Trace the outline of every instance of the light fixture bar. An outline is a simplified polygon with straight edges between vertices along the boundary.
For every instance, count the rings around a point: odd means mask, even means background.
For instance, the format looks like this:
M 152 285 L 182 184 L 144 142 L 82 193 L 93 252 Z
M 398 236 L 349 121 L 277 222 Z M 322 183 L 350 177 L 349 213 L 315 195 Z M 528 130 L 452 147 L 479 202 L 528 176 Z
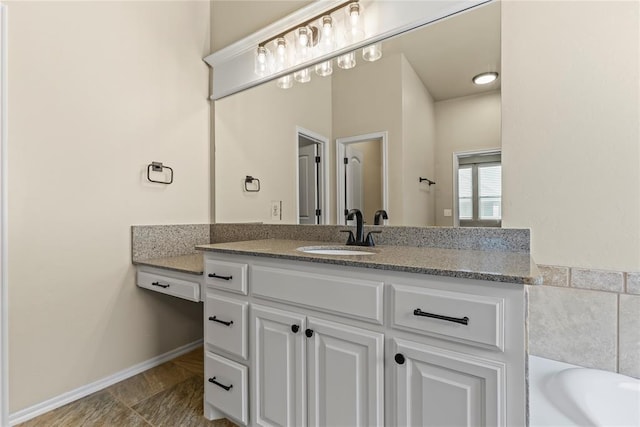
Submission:
M 262 47 L 275 40 L 279 38 L 284 37 L 289 33 L 297 29 L 297 28 L 306 26 L 324 16 L 329 15 L 345 7 L 346 5 L 354 3 L 359 3 L 359 0 L 348 0 L 330 9 L 307 20 L 293 27 L 289 28 L 275 36 L 268 39 L 258 44 L 258 47 Z

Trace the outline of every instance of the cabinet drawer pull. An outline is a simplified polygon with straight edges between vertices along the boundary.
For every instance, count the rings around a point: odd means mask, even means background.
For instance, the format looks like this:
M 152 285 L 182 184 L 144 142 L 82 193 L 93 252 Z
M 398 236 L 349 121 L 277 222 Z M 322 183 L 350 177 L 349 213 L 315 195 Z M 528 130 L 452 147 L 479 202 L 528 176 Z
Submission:
M 163 288 L 168 288 L 171 286 L 168 284 L 162 284 L 159 282 L 153 282 L 151 283 L 153 286 L 157 286 Z
M 424 312 L 419 308 L 414 310 L 413 314 L 416 316 L 420 316 L 438 319 L 461 324 L 468 325 L 470 319 L 466 316 L 461 318 L 457 318 L 446 316 Z
M 400 353 L 396 353 L 398 354 L 395 354 L 394 358 L 396 362 L 396 363 L 401 365 L 405 363 L 405 356 Z
M 211 316 L 208 318 L 211 322 L 212 321 L 223 324 L 227 326 L 231 326 L 233 324 L 233 320 L 227 322 L 227 321 L 220 320 L 215 316 Z
M 314 331 L 310 329 L 306 329 L 305 332 L 306 337 L 311 338 L 313 335 Z
M 234 277 L 232 275 L 226 276 L 224 276 L 218 275 L 214 273 L 212 273 L 208 274 L 208 277 L 213 278 L 229 281 Z
M 216 377 L 215 376 L 213 377 L 208 379 L 209 382 L 214 384 L 222 388 L 227 391 L 228 391 L 234 386 L 231 384 L 228 386 L 226 386 L 216 381 Z
M 291 330 L 293 333 L 297 333 L 299 330 L 299 325 L 294 324 L 292 325 L 291 326 Z

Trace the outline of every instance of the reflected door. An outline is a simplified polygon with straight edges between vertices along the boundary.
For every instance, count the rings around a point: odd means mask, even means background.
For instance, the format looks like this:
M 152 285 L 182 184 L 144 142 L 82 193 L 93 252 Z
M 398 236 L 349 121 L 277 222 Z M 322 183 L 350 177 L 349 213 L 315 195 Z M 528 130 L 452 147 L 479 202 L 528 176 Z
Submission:
M 319 194 L 318 187 L 318 179 L 316 158 L 317 154 L 317 144 L 312 143 L 307 145 L 299 145 L 298 158 L 299 195 L 298 199 L 299 203 L 299 224 L 319 224 L 318 198 Z
M 363 152 L 350 145 L 347 145 L 346 150 L 345 187 L 346 207 L 347 211 L 351 209 L 358 209 L 364 213 L 364 206 L 363 174 L 364 156 Z

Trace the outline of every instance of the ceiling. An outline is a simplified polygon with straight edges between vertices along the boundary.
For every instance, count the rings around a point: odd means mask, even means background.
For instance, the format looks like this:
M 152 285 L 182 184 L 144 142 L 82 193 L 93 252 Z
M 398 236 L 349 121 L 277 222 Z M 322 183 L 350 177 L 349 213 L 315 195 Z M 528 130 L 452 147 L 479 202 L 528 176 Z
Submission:
M 435 23 L 391 39 L 383 43 L 383 54 L 387 55 L 402 52 L 414 69 L 434 99 L 438 101 L 500 89 L 500 78 L 492 84 L 479 86 L 472 83 L 472 77 L 485 71 L 496 71 L 500 73 L 501 56 L 500 19 L 501 8 L 500 2 L 496 1 L 453 16 Z

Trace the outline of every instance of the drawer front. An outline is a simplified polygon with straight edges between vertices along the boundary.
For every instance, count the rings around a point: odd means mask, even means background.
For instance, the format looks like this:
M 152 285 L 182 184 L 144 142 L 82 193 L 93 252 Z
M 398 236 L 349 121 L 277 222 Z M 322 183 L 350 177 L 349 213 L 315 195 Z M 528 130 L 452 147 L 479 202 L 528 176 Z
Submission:
M 197 302 L 200 302 L 200 284 L 197 282 L 193 282 L 148 272 L 138 271 L 137 274 L 137 282 L 138 286 L 144 288 L 181 298 Z
M 248 368 L 225 358 L 209 352 L 205 352 L 205 401 L 229 416 L 236 419 L 244 424 L 248 424 Z
M 383 320 L 383 283 L 374 281 L 348 278 L 300 271 L 258 266 L 252 266 L 252 294 L 269 299 L 306 306 L 318 310 L 382 324 Z
M 205 282 L 207 286 L 222 289 L 240 294 L 247 295 L 247 272 L 248 268 L 247 264 L 213 260 L 205 260 Z
M 391 285 L 392 293 L 392 326 L 396 328 L 427 335 L 434 335 L 443 338 L 496 350 L 504 351 L 504 299 L 492 297 L 399 285 Z
M 206 294 L 205 309 L 205 343 L 230 353 L 247 359 L 248 337 L 247 329 L 248 303 L 210 294 Z

